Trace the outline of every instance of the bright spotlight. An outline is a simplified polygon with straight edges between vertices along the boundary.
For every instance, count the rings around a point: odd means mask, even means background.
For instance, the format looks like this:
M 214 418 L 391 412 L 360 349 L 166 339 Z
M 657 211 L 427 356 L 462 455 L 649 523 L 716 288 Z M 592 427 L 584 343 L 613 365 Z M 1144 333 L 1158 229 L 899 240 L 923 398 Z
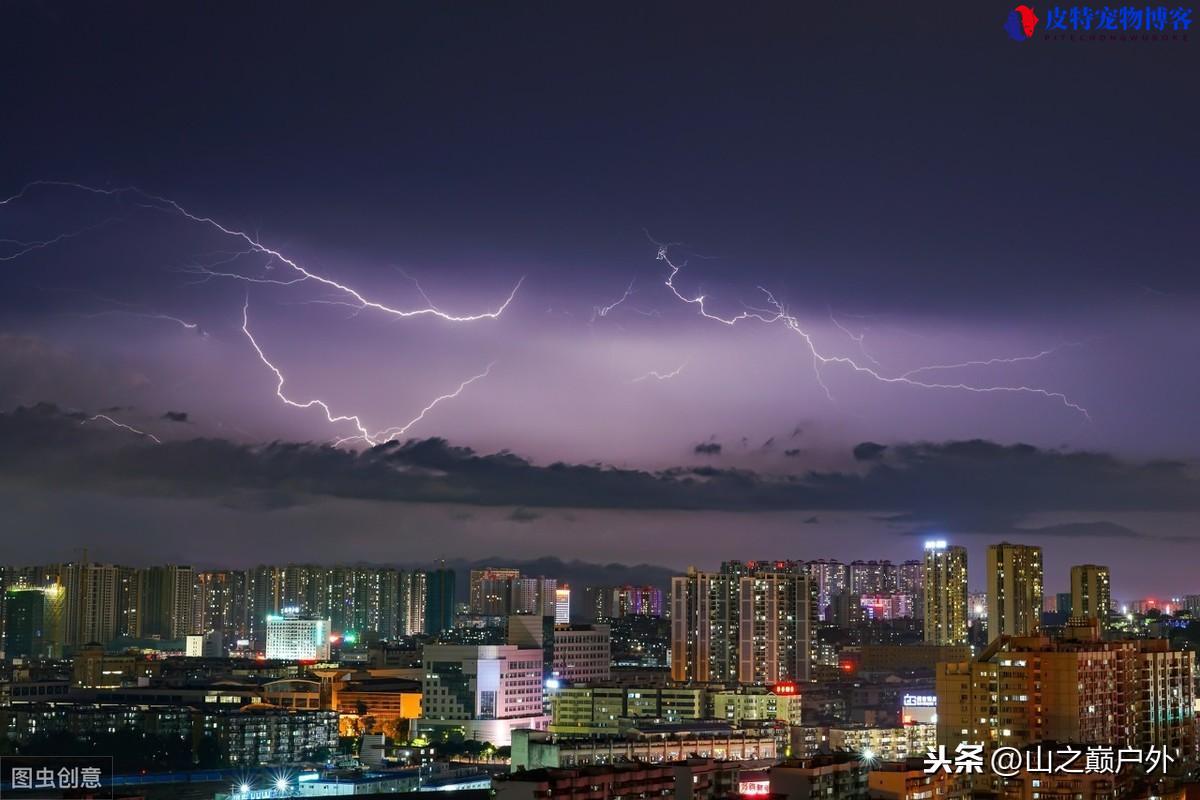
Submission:
M 287 790 L 289 786 L 289 781 L 285 778 L 280 778 L 275 781 L 275 788 L 279 791 L 283 791 Z

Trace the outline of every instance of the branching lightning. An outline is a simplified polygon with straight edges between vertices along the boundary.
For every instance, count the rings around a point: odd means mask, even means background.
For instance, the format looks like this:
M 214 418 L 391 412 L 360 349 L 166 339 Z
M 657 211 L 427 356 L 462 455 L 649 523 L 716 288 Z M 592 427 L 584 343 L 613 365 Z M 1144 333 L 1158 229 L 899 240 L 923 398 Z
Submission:
M 950 370 L 963 368 L 1007 364 L 1036 361 L 1040 360 L 1057 352 L 1064 347 L 1073 346 L 1078 346 L 1079 343 L 1072 342 L 1067 344 L 1042 350 L 1034 354 L 1011 357 L 999 357 L 982 360 L 973 360 L 955 363 L 930 365 L 916 368 L 905 373 L 901 377 L 909 377 L 923 372 L 941 370 Z
M 829 318 L 832 323 L 851 340 L 855 342 L 861 354 L 873 364 L 878 367 L 880 364 L 867 350 L 864 341 L 866 333 L 863 331 L 856 335 L 842 324 L 835 316 L 832 307 L 828 307 Z
M 6 205 L 25 196 L 32 189 L 39 186 L 67 187 L 103 196 L 120 197 L 128 195 L 142 199 L 141 205 L 161 211 L 172 212 L 191 221 L 211 228 L 227 236 L 240 240 L 248 246 L 246 253 L 257 253 L 268 256 L 290 268 L 295 274 L 295 278 L 290 280 L 256 278 L 232 272 L 219 272 L 202 265 L 189 270 L 208 277 L 221 277 L 249 282 L 288 285 L 309 281 L 334 289 L 350 297 L 364 309 L 370 309 L 401 318 L 432 316 L 451 322 L 467 322 L 498 318 L 513 301 L 525 277 L 519 279 L 503 302 L 493 310 L 469 315 L 450 314 L 433 305 L 411 309 L 400 309 L 368 298 L 350 286 L 328 277 L 308 270 L 281 252 L 265 245 L 245 231 L 228 227 L 210 217 L 193 213 L 176 201 L 132 187 L 105 189 L 65 181 L 35 181 L 28 184 L 18 193 L 0 201 L 0 205 Z
M 846 356 L 827 355 L 820 350 L 811 333 L 804 328 L 798 318 L 790 314 L 768 289 L 758 287 L 773 310 L 747 309 L 731 317 L 725 317 L 708 311 L 704 294 L 693 297 L 683 294 L 673 282 L 687 262 L 677 263 L 670 256 L 671 243 L 660 243 L 650 239 L 658 248 L 657 259 L 665 262 L 669 270 L 664 283 L 679 300 L 695 307 L 701 316 L 728 326 L 750 319 L 769 324 L 780 323 L 802 339 L 811 358 L 817 382 L 830 400 L 834 398 L 822 375 L 822 367 L 832 364 L 839 364 L 882 383 L 906 385 L 924 389 L 961 391 L 976 393 L 1013 393 L 1037 395 L 1057 401 L 1065 407 L 1078 413 L 1090 421 L 1091 417 L 1087 409 L 1068 398 L 1065 394 L 1035 386 L 1019 385 L 974 385 L 961 382 L 955 383 L 930 382 L 914 379 L 911 375 L 922 370 L 914 370 L 902 375 L 889 376 Z
M 0 262 L 12 261 L 34 251 L 46 248 L 102 228 L 118 220 L 115 216 L 94 224 L 71 231 L 59 234 L 46 240 L 25 241 L 12 239 L 0 239 L 0 245 L 6 245 L 16 248 L 13 252 L 0 255 Z M 10 198 L 3 203 L 9 202 Z
M 419 422 L 434 408 L 443 401 L 457 397 L 471 384 L 489 375 L 494 363 L 490 363 L 484 371 L 462 382 L 454 391 L 437 397 L 421 410 L 419 414 L 404 425 L 391 427 L 372 434 L 359 415 L 335 414 L 327 403 L 320 399 L 297 401 L 290 398 L 284 393 L 286 379 L 283 373 L 267 356 L 250 330 L 248 317 L 249 299 L 247 295 L 243 308 L 242 331 L 261 361 L 276 377 L 275 395 L 285 404 L 299 409 L 320 408 L 329 424 L 351 423 L 356 430 L 356 434 L 339 439 L 333 444 L 337 446 L 354 441 L 362 441 L 372 446 L 390 441 L 402 435 Z
M 162 444 L 161 440 L 153 434 L 133 427 L 125 423 L 120 422 L 105 414 L 97 414 L 89 418 L 81 421 L 81 425 L 89 422 L 100 421 L 106 422 L 113 426 L 129 431 L 139 436 L 150 439 L 156 444 Z
M 311 301 L 353 307 L 356 311 L 373 310 L 398 318 L 429 316 L 458 324 L 498 318 L 514 300 L 525 278 L 519 278 L 501 304 L 489 311 L 465 315 L 446 312 L 433 303 L 420 285 L 411 278 L 426 306 L 404 310 L 370 299 L 351 286 L 307 269 L 281 252 L 265 245 L 256 237 L 244 231 L 226 226 L 210 217 L 193 213 L 176 201 L 132 187 L 105 189 L 67 181 L 35 181 L 25 185 L 17 194 L 0 200 L 1 207 L 26 196 L 35 187 L 67 188 L 111 198 L 132 197 L 139 206 L 177 215 L 240 241 L 246 247 L 231 253 L 221 253 L 218 258 L 189 265 L 180 271 L 198 276 L 197 284 L 220 278 L 237 280 L 250 284 L 290 286 L 309 281 L 333 289 L 348 299 Z M 285 395 L 285 375 L 268 357 L 251 332 L 248 317 L 249 298 L 248 293 L 243 308 L 242 330 L 261 362 L 276 376 L 275 394 L 283 404 L 302 409 L 320 408 L 329 424 L 351 423 L 358 433 L 338 440 L 338 444 L 359 440 L 373 446 L 403 435 L 442 402 L 457 397 L 471 384 L 489 375 L 494 364 L 489 364 L 484 371 L 465 380 L 453 391 L 436 397 L 407 423 L 371 433 L 359 415 L 336 414 L 322 399 L 296 401 Z M 219 268 L 255 254 L 267 257 L 264 268 L 270 270 L 280 263 L 291 270 L 291 277 L 257 277 Z M 9 260 L 82 234 L 113 221 L 108 221 L 39 242 L 9 242 L 19 250 L 0 259 Z M 92 316 L 123 314 L 166 320 L 206 335 L 197 324 L 165 314 L 113 309 Z M 94 419 L 101 419 L 157 441 L 157 437 L 98 414 Z

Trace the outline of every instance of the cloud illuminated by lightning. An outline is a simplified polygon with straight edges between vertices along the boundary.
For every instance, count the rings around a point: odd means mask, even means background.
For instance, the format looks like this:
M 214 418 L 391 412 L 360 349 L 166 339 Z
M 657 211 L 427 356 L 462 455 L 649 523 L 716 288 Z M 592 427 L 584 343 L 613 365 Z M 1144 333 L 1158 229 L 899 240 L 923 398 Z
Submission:
M 88 423 L 86 422 L 104 421 L 114 426 L 131 432 L 139 436 L 150 439 L 156 444 L 162 444 L 161 440 L 153 434 L 133 427 L 125 423 L 120 422 L 105 414 L 97 414 L 87 419 L 81 421 L 80 425 Z
M 683 294 L 673 282 L 686 263 L 676 263 L 669 254 L 674 243 L 660 243 L 651 239 L 658 249 L 657 259 L 665 262 L 669 269 L 665 284 L 680 301 L 696 307 L 698 313 L 705 318 L 729 326 L 751 319 L 768 324 L 780 323 L 802 339 L 811 357 L 817 382 L 831 401 L 833 396 L 822 375 L 822 367 L 832 364 L 838 364 L 885 384 L 901 384 L 924 389 L 961 391 L 975 393 L 1015 393 L 1036 395 L 1055 400 L 1091 421 L 1091 416 L 1087 409 L 1068 398 L 1065 394 L 1035 386 L 1017 385 L 976 385 L 964 383 L 944 383 L 921 381 L 905 375 L 888 376 L 849 357 L 824 354 L 818 347 L 811 333 L 804 328 L 798 318 L 790 314 L 768 289 L 758 287 L 774 311 L 749 308 L 731 317 L 724 317 L 709 311 L 703 293 L 694 297 Z

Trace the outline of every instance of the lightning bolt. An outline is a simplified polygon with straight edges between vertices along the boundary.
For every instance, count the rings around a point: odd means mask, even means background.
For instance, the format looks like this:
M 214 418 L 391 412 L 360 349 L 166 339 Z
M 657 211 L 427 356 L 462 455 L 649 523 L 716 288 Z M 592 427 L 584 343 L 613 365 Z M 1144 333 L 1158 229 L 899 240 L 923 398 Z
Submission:
M 423 420 L 427 414 L 444 401 L 456 398 L 471 384 L 488 376 L 496 362 L 490 362 L 483 371 L 461 382 L 456 389 L 435 398 L 428 404 L 413 418 L 402 426 L 396 426 L 379 431 L 369 439 L 363 439 L 369 444 L 376 444 L 390 442 L 404 435 L 414 426 Z M 336 440 L 333 446 L 338 446 L 347 442 L 362 439 L 359 435 Z
M 427 305 L 410 309 L 401 309 L 366 297 L 355 288 L 324 275 L 311 271 L 278 250 L 269 247 L 245 231 L 229 227 L 208 216 L 193 213 L 176 201 L 131 186 L 108 189 L 73 182 L 40 180 L 28 183 L 16 194 L 0 200 L 0 207 L 15 202 L 37 187 L 68 188 L 109 198 L 134 197 L 139 206 L 174 214 L 239 241 L 246 246 L 231 253 L 220 253 L 218 258 L 185 266 L 181 271 L 199 276 L 195 283 L 204 283 L 216 278 L 237 280 L 250 284 L 290 286 L 305 282 L 312 282 L 335 290 L 348 299 L 312 301 L 353 307 L 358 311 L 371 309 L 398 318 L 430 316 L 449 322 L 462 323 L 498 318 L 514 300 L 524 280 L 524 276 L 518 279 L 505 299 L 495 309 L 475 314 L 455 314 L 445 311 L 432 302 L 418 282 L 410 278 Z M 261 362 L 276 376 L 275 394 L 283 404 L 302 409 L 319 408 L 330 424 L 351 423 L 358 433 L 337 442 L 361 440 L 373 446 L 402 435 L 419 422 L 440 403 L 458 396 L 466 387 L 490 374 L 493 365 L 489 364 L 483 372 L 464 381 L 453 391 L 435 398 L 415 417 L 407 423 L 372 434 L 358 415 L 336 414 L 324 400 L 316 398 L 305 401 L 292 400 L 284 391 L 286 379 L 283 373 L 268 357 L 250 330 L 248 314 L 249 298 L 248 293 L 243 308 L 242 331 Z M 291 277 L 258 277 L 219 268 L 251 255 L 267 256 L 264 269 L 271 270 L 279 263 L 291 269 Z M 167 315 L 131 311 L 127 313 L 169 320 L 189 329 L 199 330 L 198 325 Z M 25 248 L 49 246 L 67 237 L 81 234 L 87 230 L 63 235 L 44 242 L 18 244 Z
M 820 350 L 811 333 L 805 329 L 798 318 L 790 314 L 768 289 L 758 287 L 773 310 L 749 308 L 729 318 L 708 311 L 705 295 L 687 296 L 675 286 L 674 280 L 687 262 L 677 263 L 670 257 L 670 249 L 678 243 L 660 243 L 651 238 L 651 242 L 657 246 L 657 259 L 666 263 L 669 271 L 664 282 L 677 299 L 695 307 L 699 316 L 729 326 L 751 319 L 767 324 L 781 324 L 802 339 L 811 358 L 817 382 L 830 400 L 834 398 L 822 375 L 822 367 L 836 363 L 885 384 L 901 384 L 918 388 L 934 390 L 960 391 L 983 394 L 998 393 L 1031 394 L 1054 400 L 1091 422 L 1091 416 L 1086 408 L 1073 401 L 1063 393 L 1034 386 L 1018 385 L 974 385 L 961 382 L 953 383 L 928 382 L 910 377 L 913 371 L 906 375 L 886 375 L 847 356 L 827 355 Z
M 431 304 L 420 308 L 402 309 L 369 299 L 351 286 L 307 269 L 278 250 L 268 247 L 245 231 L 229 227 L 208 216 L 193 213 L 176 201 L 133 187 L 105 189 L 67 181 L 36 181 L 28 183 L 18 193 L 0 201 L 0 205 L 6 205 L 24 197 L 31 189 L 42 186 L 63 187 L 109 197 L 135 196 L 144 200 L 140 204 L 156 210 L 172 212 L 195 223 L 208 227 L 244 243 L 249 249 L 245 252 L 262 254 L 289 267 L 296 276 L 289 280 L 256 278 L 232 272 L 219 272 L 203 265 L 195 267 L 194 271 L 209 278 L 220 277 L 255 283 L 266 283 L 278 285 L 293 285 L 307 280 L 336 290 L 351 298 L 363 309 L 370 309 L 401 318 L 432 316 L 451 322 L 467 322 L 498 318 L 513 301 L 524 280 L 524 275 L 519 279 L 503 302 L 492 310 L 470 315 L 450 314 Z
M 878 367 L 880 364 L 867 350 L 864 343 L 865 335 L 865 331 L 856 335 L 843 325 L 835 316 L 832 307 L 828 306 L 829 319 L 833 324 L 849 338 L 856 343 L 861 354 L 873 364 Z
M 604 317 L 627 300 L 631 296 L 636 278 L 630 281 L 622 296 L 615 301 L 607 305 L 601 306 L 594 306 L 591 321 L 593 322 L 599 317 Z
M 284 393 L 286 379 L 282 371 L 269 359 L 249 328 L 248 310 L 250 301 L 247 295 L 243 308 L 242 330 L 261 362 L 275 375 L 276 381 L 275 395 L 285 404 L 298 409 L 319 408 L 330 424 L 350 423 L 356 428 L 356 434 L 335 440 L 334 447 L 353 441 L 362 441 L 372 446 L 384 443 L 402 435 L 419 422 L 434 408 L 443 401 L 457 397 L 466 387 L 490 374 L 494 361 L 483 372 L 464 381 L 452 392 L 437 397 L 421 410 L 417 416 L 402 426 L 395 426 L 373 434 L 366 426 L 359 415 L 335 414 L 327 403 L 320 399 L 301 401 L 293 400 Z
M 75 238 L 104 227 L 118 220 L 115 216 L 101 222 L 89 225 L 76 230 L 63 233 L 46 240 L 26 241 L 11 239 L 0 239 L 0 244 L 12 246 L 16 249 L 12 252 L 0 255 L 0 262 L 12 261 L 34 251 L 50 247 L 67 240 Z M 11 198 L 0 204 L 6 204 Z
M 666 373 L 662 373 L 653 370 L 631 380 L 630 383 L 635 383 L 644 381 L 652 378 L 661 381 L 671 379 L 679 375 L 689 363 L 685 362 L 672 371 Z
M 208 338 L 208 333 L 197 323 L 191 322 L 165 313 L 145 312 L 120 309 L 113 309 L 91 313 L 78 313 L 70 315 L 90 319 L 96 319 L 109 316 L 127 316 L 171 322 L 186 330 L 196 332 L 200 337 Z
M 80 422 L 81 426 L 89 422 L 102 421 L 106 422 L 113 426 L 129 431 L 139 436 L 147 438 L 157 444 L 162 444 L 161 440 L 151 433 L 137 429 L 125 423 L 120 422 L 105 414 L 97 414 Z
M 1045 349 L 1033 354 L 1010 357 L 997 357 L 984 360 L 973 360 L 955 363 L 930 365 L 918 367 L 905 373 L 900 377 L 907 377 L 927 371 L 950 370 L 971 367 L 1038 361 L 1057 352 L 1065 347 L 1080 346 L 1079 342 L 1072 342 L 1063 345 Z

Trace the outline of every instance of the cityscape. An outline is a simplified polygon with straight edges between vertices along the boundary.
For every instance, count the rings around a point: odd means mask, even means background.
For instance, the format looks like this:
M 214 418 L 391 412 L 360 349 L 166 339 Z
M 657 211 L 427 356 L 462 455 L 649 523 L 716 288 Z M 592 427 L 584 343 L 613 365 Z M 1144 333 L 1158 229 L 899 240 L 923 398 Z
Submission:
M 0 4 L 0 300 L 0 800 L 270 800 L 341 797 L 464 800 L 1200 800 L 1200 273 L 1197 269 L 1200 97 L 1191 5 L 812 2 L 445 0 L 314 2 L 9 0 Z
M 1119 771 L 1090 780 L 1086 797 L 1132 796 L 1186 786 L 1198 751 L 1195 654 L 1200 635 L 1200 596 L 1115 601 L 1109 566 L 1083 563 L 1047 582 L 1039 546 L 1005 543 L 988 545 L 986 563 L 969 570 L 966 549 L 940 539 L 926 541 L 920 560 L 727 561 L 712 573 L 691 568 L 665 585 L 579 586 L 498 564 L 472 569 L 289 565 L 203 572 L 184 565 L 133 567 L 89 562 L 5 568 L 2 605 L 5 701 L 0 716 L 9 754 L 112 753 L 116 773 L 173 767 L 157 790 L 172 795 L 185 775 L 202 784 L 239 774 L 237 788 L 222 797 L 320 796 L 349 781 L 355 793 L 487 790 L 506 795 L 578 794 L 572 775 L 621 784 L 627 792 L 677 791 L 681 773 L 725 793 L 865 797 L 882 790 L 917 799 L 932 786 L 922 760 L 938 748 L 980 742 L 985 756 L 1005 748 L 1026 749 L 1042 742 L 1105 744 L 1138 752 L 1157 747 L 1179 767 L 1159 774 Z M 1016 797 L 1039 773 L 1027 768 L 1005 778 L 944 773 L 937 784 L 949 798 L 987 790 Z

